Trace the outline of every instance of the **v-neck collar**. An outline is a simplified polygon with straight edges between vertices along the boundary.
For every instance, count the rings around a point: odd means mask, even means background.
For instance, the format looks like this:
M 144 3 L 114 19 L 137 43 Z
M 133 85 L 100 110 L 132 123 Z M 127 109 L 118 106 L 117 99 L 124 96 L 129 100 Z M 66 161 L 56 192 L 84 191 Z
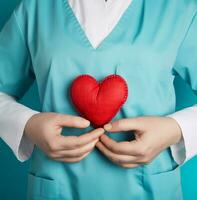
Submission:
M 91 47 L 95 49 L 98 49 L 106 38 L 108 38 L 113 31 L 121 20 L 126 12 L 127 8 L 132 4 L 132 0 L 126 0 L 122 1 L 118 0 L 108 0 L 108 3 L 103 0 L 68 0 L 66 1 L 71 10 L 74 17 L 80 27 L 81 31 L 82 32 L 83 32 Z

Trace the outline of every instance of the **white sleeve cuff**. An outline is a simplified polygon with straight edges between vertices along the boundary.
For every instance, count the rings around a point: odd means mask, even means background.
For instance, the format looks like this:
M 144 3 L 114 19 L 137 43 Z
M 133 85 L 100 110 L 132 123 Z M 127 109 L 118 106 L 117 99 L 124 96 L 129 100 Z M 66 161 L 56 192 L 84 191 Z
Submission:
M 179 143 L 171 145 L 170 147 L 172 154 L 172 155 L 174 159 L 177 163 L 177 164 L 182 165 L 186 162 L 186 151 L 184 141 L 184 139 L 181 139 L 181 141 Z
M 174 144 L 170 146 L 173 158 L 179 165 L 182 165 L 197 154 L 197 105 L 196 105 L 189 107 L 171 114 L 167 116 L 176 120 L 180 127 L 182 132 L 182 138 L 180 142 L 176 144 Z
M 11 96 L 4 93 L 0 93 L 0 136 L 9 147 L 11 148 L 18 160 L 22 162 L 26 160 L 30 157 L 34 147 L 34 145 L 24 134 L 24 129 L 27 122 L 30 117 L 39 112 L 31 109 L 17 102 L 15 98 Z

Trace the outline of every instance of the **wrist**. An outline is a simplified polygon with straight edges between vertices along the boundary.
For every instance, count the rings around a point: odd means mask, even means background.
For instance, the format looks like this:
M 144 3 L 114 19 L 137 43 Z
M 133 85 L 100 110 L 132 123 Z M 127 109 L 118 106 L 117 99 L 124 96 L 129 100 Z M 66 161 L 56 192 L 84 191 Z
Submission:
M 170 129 L 171 127 L 173 137 L 172 138 L 172 144 L 176 144 L 180 142 L 182 140 L 182 136 L 183 137 L 181 128 L 178 123 L 175 119 L 168 116 L 169 117 L 165 117 L 170 121 Z
M 35 117 L 36 119 L 39 114 L 40 116 L 40 113 L 36 113 L 32 115 L 27 121 L 24 128 L 24 135 L 29 138 L 31 138 L 31 134 L 32 132 L 33 126 L 35 119 Z

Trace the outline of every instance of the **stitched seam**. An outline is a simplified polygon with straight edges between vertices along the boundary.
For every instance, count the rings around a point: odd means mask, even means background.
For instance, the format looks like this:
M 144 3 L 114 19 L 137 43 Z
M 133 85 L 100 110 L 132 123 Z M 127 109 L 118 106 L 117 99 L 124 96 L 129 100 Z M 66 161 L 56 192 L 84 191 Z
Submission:
M 29 52 L 28 47 L 27 49 L 27 45 L 25 41 L 24 34 L 21 28 L 17 19 L 17 17 L 15 11 L 15 9 L 13 13 L 14 13 L 14 18 L 18 28 L 18 31 L 20 35 L 25 47 L 28 52 Z
M 105 78 L 101 81 L 103 83 L 110 79 L 115 78 L 117 78 L 123 82 L 124 84 L 125 89 L 126 93 L 124 97 L 124 99 L 122 103 L 120 105 L 118 111 L 126 101 L 128 96 L 128 87 L 126 81 L 120 76 L 115 74 L 111 74 L 113 75 L 110 75 Z M 81 74 L 83 75 L 79 75 L 75 80 L 75 81 L 82 77 L 84 77 L 91 78 L 91 79 L 96 81 L 97 83 L 97 80 L 91 76 L 87 74 Z M 72 88 L 73 84 L 72 84 L 71 89 L 72 91 Z
M 73 93 L 73 89 L 72 89 L 74 85 L 74 81 L 75 83 L 79 78 L 84 77 L 91 78 L 91 79 L 96 81 L 97 83 L 97 80 L 91 76 L 87 74 L 81 74 L 83 75 L 79 75 L 73 82 L 70 89 L 70 94 L 72 101 L 74 105 L 77 110 L 81 115 L 82 116 L 86 118 L 87 117 L 81 110 L 78 106 L 76 102 L 73 97 L 74 96 Z
M 125 103 L 128 96 L 128 87 L 126 81 L 123 79 L 124 78 L 119 75 L 113 74 L 111 75 L 110 75 L 103 79 L 102 83 L 104 83 L 106 80 L 114 78 L 117 78 L 123 82 L 124 84 L 125 89 L 126 93 L 124 97 L 124 99 L 123 103 L 121 103 L 120 107 L 119 105 L 119 110 L 121 106 L 122 107 L 123 104 Z
M 124 84 L 126 95 L 125 93 L 124 99 L 121 103 L 116 110 L 116 111 L 112 117 L 109 117 L 111 118 L 107 120 L 111 120 L 117 113 L 124 104 L 126 101 L 128 97 L 128 87 L 126 81 L 119 75 L 113 74 L 111 75 L 110 75 L 106 77 L 101 81 L 99 81 L 103 83 L 102 84 L 108 80 L 114 78 L 116 78 L 122 81 Z M 91 78 L 91 79 L 96 81 L 97 83 L 97 80 L 93 77 L 87 74 L 84 74 L 80 75 L 75 79 L 73 83 L 77 80 L 82 77 L 87 78 Z M 82 114 L 80 110 L 76 104 L 76 103 L 73 98 L 73 94 L 72 89 L 73 85 L 72 83 L 70 92 L 72 99 L 73 103 L 78 110 Z M 85 116 L 84 113 L 83 115 Z
M 197 15 L 197 9 L 193 17 L 192 18 L 188 28 L 181 42 L 179 48 L 178 46 L 177 55 L 175 61 L 174 66 L 176 66 L 176 63 L 179 52 L 184 43 L 184 42 L 186 39 L 192 25 Z
M 35 76 L 35 74 L 32 61 L 31 55 L 29 49 L 25 40 L 24 34 L 21 28 L 17 19 L 16 13 L 14 9 L 14 13 L 13 11 L 15 21 L 18 28 L 19 29 L 17 29 L 22 40 L 27 52 L 28 52 L 28 56 L 30 60 L 30 64 L 31 62 L 30 67 L 30 68 L 34 74 Z
M 67 11 L 69 16 L 71 17 L 73 22 L 75 26 L 81 34 L 80 35 L 80 36 L 85 44 L 89 47 L 90 47 L 90 50 L 95 51 L 99 51 L 106 47 L 107 40 L 111 40 L 110 39 L 114 33 L 115 32 L 119 30 L 124 23 L 126 23 L 126 19 L 128 18 L 129 14 L 129 12 L 132 8 L 134 1 L 134 0 L 130 2 L 130 3 L 126 9 L 123 13 L 118 21 L 118 22 L 112 30 L 102 41 L 96 48 L 94 47 L 88 38 L 85 31 L 84 30 L 75 14 L 74 13 L 71 6 L 70 5 L 68 1 L 69 0 L 62 0 L 66 11 Z
M 84 44 L 88 46 L 90 49 L 95 50 L 94 48 L 87 37 L 86 34 L 82 28 L 79 21 L 78 20 L 73 11 L 72 8 L 69 3 L 68 0 L 63 0 L 63 5 L 65 9 L 65 12 L 67 12 L 63 14 L 66 16 L 64 17 L 69 16 L 73 23 L 75 27 L 78 31 L 80 33 L 79 36 Z

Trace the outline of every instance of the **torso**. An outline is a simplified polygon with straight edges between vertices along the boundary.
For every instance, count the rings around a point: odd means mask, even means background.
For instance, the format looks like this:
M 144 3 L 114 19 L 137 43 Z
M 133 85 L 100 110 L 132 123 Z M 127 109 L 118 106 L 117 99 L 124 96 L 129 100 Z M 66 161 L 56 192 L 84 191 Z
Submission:
M 100 80 L 111 74 L 121 75 L 128 82 L 129 94 L 127 101 L 115 118 L 132 117 L 144 115 L 167 115 L 175 110 L 175 95 L 173 83 L 174 77 L 172 72 L 178 49 L 188 28 L 197 6 L 195 1 L 165 0 L 134 0 L 129 5 L 114 28 L 96 48 L 90 43 L 82 27 L 79 23 L 69 4 L 66 0 L 31 0 L 28 4 L 29 9 L 28 18 L 29 28 L 27 32 L 33 66 L 39 90 L 40 99 L 42 106 L 42 111 L 50 111 L 75 115 L 79 114 L 72 105 L 69 94 L 69 87 L 73 79 L 80 74 L 89 74 Z M 58 163 L 49 159 L 39 150 L 35 148 L 30 174 L 30 184 L 34 184 L 34 189 L 36 194 L 35 184 L 41 180 L 37 177 L 44 178 L 43 184 L 50 184 L 54 186 L 51 192 L 42 192 L 50 198 L 52 192 L 56 199 L 75 200 L 92 200 L 111 199 L 115 200 L 146 199 L 154 198 L 157 193 L 173 193 L 165 196 L 164 200 L 181 199 L 181 190 L 174 194 L 174 189 L 180 186 L 179 172 L 175 170 L 176 164 L 173 160 L 169 148 L 162 152 L 148 165 L 133 169 L 124 169 L 113 164 L 109 161 L 96 149 L 85 159 L 79 163 L 74 164 Z M 79 135 L 88 130 L 64 129 L 63 134 Z M 128 140 L 131 134 L 124 134 L 120 133 L 111 135 L 115 140 Z M 55 191 L 56 185 L 60 185 L 60 189 Z M 157 184 L 160 180 L 164 181 L 159 185 Z

